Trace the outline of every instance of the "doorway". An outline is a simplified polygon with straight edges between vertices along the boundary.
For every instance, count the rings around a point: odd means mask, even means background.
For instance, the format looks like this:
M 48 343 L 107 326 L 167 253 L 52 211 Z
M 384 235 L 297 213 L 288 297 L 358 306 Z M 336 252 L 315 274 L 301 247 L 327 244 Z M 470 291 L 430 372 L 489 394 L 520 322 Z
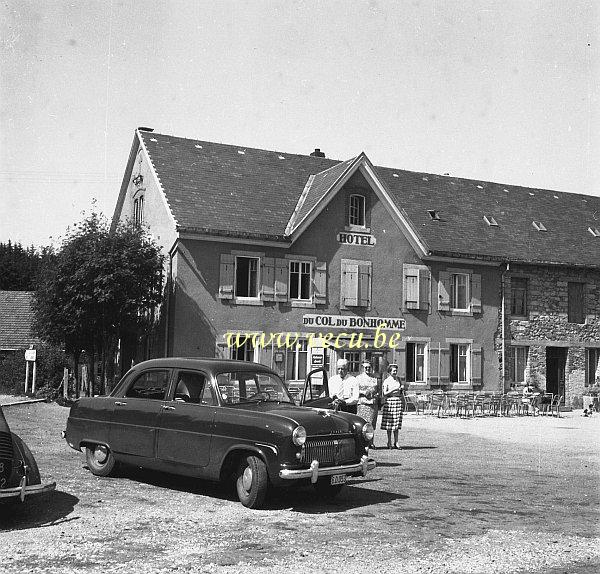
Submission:
M 563 397 L 563 404 L 565 400 L 565 380 L 566 364 L 568 347 L 554 347 L 548 346 L 546 349 L 546 392 Z

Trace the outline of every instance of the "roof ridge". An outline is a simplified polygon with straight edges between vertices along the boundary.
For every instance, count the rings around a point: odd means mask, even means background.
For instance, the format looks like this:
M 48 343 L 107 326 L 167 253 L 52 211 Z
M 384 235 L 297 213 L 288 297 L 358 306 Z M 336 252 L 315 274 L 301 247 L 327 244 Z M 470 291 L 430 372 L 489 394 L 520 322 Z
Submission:
M 145 134 L 150 138 L 156 135 L 188 141 L 195 143 L 203 143 L 229 147 L 236 149 L 250 150 L 278 154 L 284 154 L 290 156 L 294 156 L 306 158 L 313 157 L 314 159 L 321 160 L 331 161 L 339 163 L 342 163 L 342 160 L 326 157 L 311 156 L 311 154 L 302 154 L 277 150 L 261 148 L 236 144 L 232 144 L 207 140 L 195 139 L 163 133 L 160 133 L 156 131 L 150 132 L 142 130 L 141 129 L 140 134 Z

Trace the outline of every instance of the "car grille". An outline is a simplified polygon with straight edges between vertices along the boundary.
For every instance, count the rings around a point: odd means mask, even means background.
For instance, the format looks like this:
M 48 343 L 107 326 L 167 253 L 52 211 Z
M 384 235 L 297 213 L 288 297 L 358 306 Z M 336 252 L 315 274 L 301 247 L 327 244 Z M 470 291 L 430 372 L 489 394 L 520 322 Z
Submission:
M 314 460 L 318 461 L 320 465 L 336 465 L 345 463 L 356 459 L 356 448 L 354 438 L 332 439 L 323 439 L 312 440 L 309 438 L 303 447 L 301 453 L 301 462 L 309 464 Z
M 5 459 L 12 460 L 13 456 L 13 451 L 12 438 L 10 433 L 4 432 L 0 432 L 0 459 Z

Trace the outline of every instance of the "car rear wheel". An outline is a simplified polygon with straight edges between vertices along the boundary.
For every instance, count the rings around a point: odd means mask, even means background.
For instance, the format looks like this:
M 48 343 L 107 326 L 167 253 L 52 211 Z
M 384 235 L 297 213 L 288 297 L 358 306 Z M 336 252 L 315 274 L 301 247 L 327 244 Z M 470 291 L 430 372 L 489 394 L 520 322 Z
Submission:
M 343 489 L 345 485 L 341 484 L 334 485 L 330 484 L 330 479 L 328 476 L 317 481 L 314 485 L 315 490 L 319 498 L 326 500 L 332 500 L 338 496 Z
M 108 476 L 115 470 L 116 463 L 114 456 L 108 447 L 98 444 L 94 445 L 88 445 L 86 448 L 86 461 L 89 469 L 95 476 Z
M 239 500 L 245 506 L 249 508 L 259 508 L 263 505 L 266 495 L 268 487 L 268 475 L 266 465 L 262 459 L 254 455 L 250 455 L 243 458 L 238 467 L 236 478 L 236 488 Z

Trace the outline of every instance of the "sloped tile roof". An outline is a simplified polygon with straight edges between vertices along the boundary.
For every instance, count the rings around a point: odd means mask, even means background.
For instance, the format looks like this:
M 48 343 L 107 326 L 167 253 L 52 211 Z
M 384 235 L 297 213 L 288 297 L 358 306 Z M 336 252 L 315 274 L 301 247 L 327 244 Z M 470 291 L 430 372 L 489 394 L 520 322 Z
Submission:
M 218 231 L 284 239 L 284 233 L 309 176 L 324 171 L 340 162 L 318 157 L 289 154 L 237 146 L 192 140 L 148 132 L 140 132 L 180 230 L 197 230 Z
M 41 341 L 32 335 L 30 329 L 33 319 L 33 314 L 31 308 L 32 293 L 25 291 L 0 291 L 0 350 L 9 350 L 28 349 L 30 344 L 39 345 Z
M 600 267 L 600 238 L 592 236 L 587 227 L 600 227 L 600 197 L 537 189 L 380 167 L 375 167 L 376 174 L 387 189 L 392 200 L 407 218 L 432 255 L 446 255 L 516 261 Z M 286 229 L 295 228 L 344 172 L 354 159 L 343 161 L 192 140 L 150 132 L 140 131 L 142 137 L 181 232 L 187 230 L 287 240 Z M 493 216 L 498 223 L 497 227 L 486 225 L 484 216 Z M 542 222 L 548 231 L 536 231 L 532 221 Z M 433 221 L 427 210 L 435 210 L 441 216 L 439 221 Z

